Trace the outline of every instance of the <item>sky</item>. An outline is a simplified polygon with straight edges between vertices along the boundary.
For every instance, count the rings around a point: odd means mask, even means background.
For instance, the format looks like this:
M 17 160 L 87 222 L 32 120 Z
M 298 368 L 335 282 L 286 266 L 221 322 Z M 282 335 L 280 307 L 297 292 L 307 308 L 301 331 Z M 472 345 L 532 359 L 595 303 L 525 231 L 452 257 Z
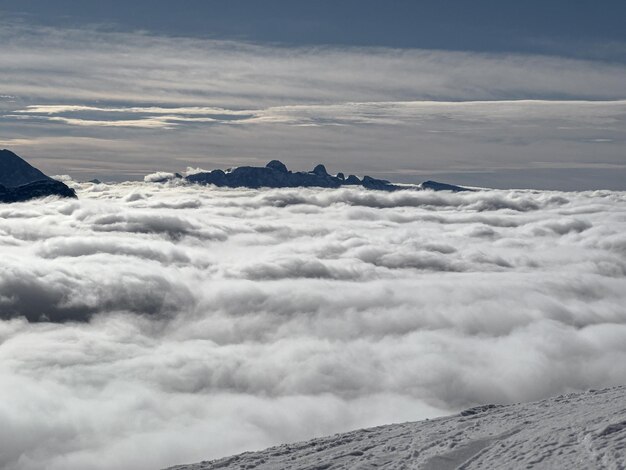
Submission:
M 0 0 L 0 147 L 9 148 L 50 174 L 68 174 L 79 179 L 139 179 L 153 171 L 181 171 L 188 167 L 213 168 L 263 164 L 276 157 L 298 171 L 324 163 L 330 171 L 382 177 L 399 182 L 419 182 L 430 179 L 477 186 L 573 190 L 594 189 L 626 189 L 626 36 L 621 19 L 626 15 L 626 5 L 617 1 L 541 2 L 377 1 L 188 1 L 176 8 L 166 1 L 108 2 Z

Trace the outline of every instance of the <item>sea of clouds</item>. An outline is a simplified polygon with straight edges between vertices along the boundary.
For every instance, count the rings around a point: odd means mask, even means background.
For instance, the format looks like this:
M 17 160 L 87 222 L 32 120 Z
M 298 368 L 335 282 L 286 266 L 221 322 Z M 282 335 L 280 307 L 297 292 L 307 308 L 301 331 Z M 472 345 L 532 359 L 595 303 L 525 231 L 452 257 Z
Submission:
M 74 183 L 80 200 L 50 199 L 0 206 L 0 467 L 8 469 L 153 469 L 376 424 L 429 418 L 483 403 L 529 401 L 564 392 L 626 383 L 626 192 L 482 191 L 458 194 L 411 190 L 389 193 L 355 189 L 223 189 L 167 184 L 133 183 L 111 184 Z

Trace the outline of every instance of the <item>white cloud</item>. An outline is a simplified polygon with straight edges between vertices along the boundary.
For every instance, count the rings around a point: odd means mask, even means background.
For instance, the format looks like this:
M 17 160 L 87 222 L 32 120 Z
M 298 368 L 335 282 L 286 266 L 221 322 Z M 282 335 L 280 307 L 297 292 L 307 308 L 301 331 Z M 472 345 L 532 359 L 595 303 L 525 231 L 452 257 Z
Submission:
M 626 293 L 623 288 L 626 271 L 626 193 L 604 191 L 573 193 L 527 191 L 497 191 L 456 194 L 425 192 L 381 193 L 357 189 L 240 190 L 137 183 L 113 185 L 71 183 L 79 189 L 79 201 L 49 200 L 0 206 L 0 313 L 0 379 L 6 392 L 0 406 L 0 466 L 10 469 L 59 468 L 157 468 L 363 426 L 428 417 L 481 403 L 531 400 L 563 392 L 626 382 Z M 29 323 L 23 319 L 77 320 L 64 323 Z

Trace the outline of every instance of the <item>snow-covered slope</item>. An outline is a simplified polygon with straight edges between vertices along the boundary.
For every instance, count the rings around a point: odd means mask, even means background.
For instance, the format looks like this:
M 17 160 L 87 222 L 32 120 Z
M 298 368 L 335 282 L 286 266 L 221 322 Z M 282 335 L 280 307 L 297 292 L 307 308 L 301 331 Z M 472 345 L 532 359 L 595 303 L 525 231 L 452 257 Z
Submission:
M 588 469 L 593 468 L 626 469 L 626 387 L 617 387 L 598 391 L 570 394 L 532 403 L 502 406 L 492 405 L 469 409 L 457 415 L 433 420 L 376 427 L 294 444 L 287 444 L 257 452 L 250 452 L 214 461 L 171 467 L 177 470 L 239 469 L 296 469 L 300 470 L 345 469 L 411 469 L 442 470 L 459 468 L 476 469 L 531 468 Z

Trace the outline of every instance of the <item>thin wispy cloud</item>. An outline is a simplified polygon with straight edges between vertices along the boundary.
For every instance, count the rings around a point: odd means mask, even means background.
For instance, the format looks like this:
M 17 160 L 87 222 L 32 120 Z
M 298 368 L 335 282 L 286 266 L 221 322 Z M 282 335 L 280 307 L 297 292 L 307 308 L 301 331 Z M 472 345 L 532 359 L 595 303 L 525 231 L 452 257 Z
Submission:
M 232 124 L 273 124 L 322 126 L 345 125 L 390 125 L 403 126 L 432 125 L 431 132 L 443 131 L 445 124 L 452 130 L 474 131 L 477 124 L 516 127 L 547 122 L 551 125 L 586 127 L 601 127 L 606 132 L 618 132 L 623 130 L 626 111 L 626 100 L 602 101 L 586 101 L 505 100 L 501 101 L 474 101 L 452 102 L 439 101 L 355 102 L 328 104 L 295 105 L 243 110 L 200 107 L 171 108 L 165 107 L 105 107 L 65 105 L 30 105 L 8 116 L 23 119 L 50 120 L 78 126 L 153 127 L 171 128 L 181 123 Z M 73 117 L 85 113 L 101 119 L 88 119 Z

